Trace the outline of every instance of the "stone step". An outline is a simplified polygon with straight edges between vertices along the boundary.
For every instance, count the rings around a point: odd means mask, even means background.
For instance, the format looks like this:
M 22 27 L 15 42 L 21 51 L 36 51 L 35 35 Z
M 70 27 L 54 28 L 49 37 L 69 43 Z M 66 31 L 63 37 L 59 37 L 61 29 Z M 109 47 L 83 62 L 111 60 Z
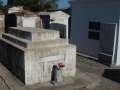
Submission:
M 59 39 L 61 38 L 53 40 L 37 41 L 33 41 L 27 40 L 14 36 L 10 34 L 4 33 L 2 36 L 2 38 L 9 40 L 11 42 L 21 46 L 28 49 L 42 48 L 49 47 L 54 47 L 59 46 L 68 45 L 68 40 L 66 39 Z
M 60 38 L 59 35 L 59 31 L 52 30 L 39 28 L 25 27 L 10 27 L 8 33 L 17 37 L 19 37 L 27 40 L 34 41 L 41 41 L 48 40 L 52 40 Z

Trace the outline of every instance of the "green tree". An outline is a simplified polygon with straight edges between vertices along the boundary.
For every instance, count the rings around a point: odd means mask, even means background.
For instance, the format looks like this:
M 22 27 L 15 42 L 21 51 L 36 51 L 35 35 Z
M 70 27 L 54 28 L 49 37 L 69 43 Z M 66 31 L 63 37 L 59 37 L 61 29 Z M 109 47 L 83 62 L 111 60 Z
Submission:
M 13 6 L 10 5 L 6 5 L 2 7 L 2 10 L 7 10 Z
M 2 0 L 0 0 L 0 10 L 1 8 L 2 10 L 3 4 Z
M 11 5 L 16 6 L 20 5 L 24 7 L 24 9 L 28 9 L 34 11 L 42 11 L 53 8 L 58 8 L 58 4 L 56 3 L 60 0 L 8 0 L 7 5 Z

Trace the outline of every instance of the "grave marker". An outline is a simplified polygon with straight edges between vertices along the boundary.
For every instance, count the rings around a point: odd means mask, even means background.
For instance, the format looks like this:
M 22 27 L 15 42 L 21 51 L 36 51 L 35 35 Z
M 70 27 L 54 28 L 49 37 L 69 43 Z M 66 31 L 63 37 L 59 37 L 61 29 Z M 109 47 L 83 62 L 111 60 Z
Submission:
M 0 60 L 10 71 L 26 85 L 29 85 L 37 83 L 42 83 L 47 81 L 51 81 L 51 74 L 53 65 L 57 65 L 60 61 L 61 62 L 65 63 L 66 67 L 63 70 L 63 76 L 70 76 L 75 74 L 76 68 L 76 46 L 74 45 L 69 44 L 67 39 L 61 39 L 59 36 L 59 31 L 44 29 L 35 28 L 29 27 L 10 27 L 8 33 L 4 33 L 0 39 Z

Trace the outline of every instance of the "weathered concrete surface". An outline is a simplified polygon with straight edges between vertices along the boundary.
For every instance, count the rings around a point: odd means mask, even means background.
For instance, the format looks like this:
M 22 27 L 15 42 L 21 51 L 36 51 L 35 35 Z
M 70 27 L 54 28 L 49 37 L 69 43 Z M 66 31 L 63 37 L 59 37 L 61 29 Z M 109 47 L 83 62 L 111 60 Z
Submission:
M 91 73 L 84 73 L 80 71 L 76 71 L 78 72 L 74 75 L 76 76 L 67 77 L 63 79 L 66 81 L 66 84 L 58 86 L 55 86 L 49 82 L 44 83 L 40 84 L 32 85 L 33 86 L 29 86 L 27 87 L 31 90 L 35 89 L 33 90 L 75 90 L 81 88 L 87 88 L 91 89 L 97 86 L 98 86 L 99 82 L 101 82 L 100 78 L 98 78 L 100 77 L 96 75 Z M 92 87 L 94 83 L 95 84 L 97 84 L 93 87 Z
M 27 16 L 17 16 L 17 27 L 33 27 L 40 28 L 41 26 L 40 17 L 39 17 L 36 15 L 33 16 L 31 15 Z M 28 22 L 29 22 L 29 23 L 28 24 Z
M 58 31 L 42 29 L 35 28 L 21 27 L 12 27 L 14 28 L 10 28 L 8 34 L 3 34 L 2 38 L 0 38 L 0 61 L 17 77 L 26 85 L 31 85 L 37 83 L 41 83 L 46 82 L 51 80 L 51 77 L 53 69 L 52 69 L 54 65 L 58 65 L 59 62 L 61 62 L 65 63 L 66 67 L 64 68 L 63 69 L 63 76 L 67 77 L 75 74 L 76 66 L 76 46 L 68 43 L 68 40 L 60 39 L 59 37 L 59 33 Z
M 25 12 L 21 13 L 19 13 L 7 14 L 5 16 L 5 32 L 8 33 L 9 26 L 10 27 L 31 27 L 40 28 L 41 26 L 41 22 L 40 17 L 35 14 L 35 15 L 28 14 L 24 14 Z
M 9 71 L 0 63 L 0 81 L 1 85 L 0 86 L 0 90 L 73 90 L 73 89 L 75 90 L 81 88 L 93 88 L 97 86 L 97 84 L 98 86 L 100 81 L 101 83 L 100 77 L 94 74 L 90 73 L 84 73 L 80 71 L 77 71 L 76 75 L 74 76 L 64 78 L 66 82 L 66 84 L 65 85 L 55 86 L 49 82 L 44 83 L 40 84 L 35 84 L 30 86 L 26 86 L 19 81 L 13 74 Z M 94 85 L 96 86 L 92 87 L 94 83 Z M 1 78 L 2 76 L 2 80 Z
M 0 37 L 3 35 L 1 34 L 5 32 L 5 20 L 4 22 L 5 15 L 0 15 Z
M 1 79 L 0 79 L 0 83 L 2 83 L 2 85 L 0 84 L 0 90 L 28 90 L 27 87 L 22 83 L 6 68 L 0 63 L 0 77 Z M 2 85 L 3 85 L 3 86 Z
M 19 6 L 15 7 L 16 6 L 13 7 L 8 9 L 8 13 L 21 12 L 23 11 L 23 6 Z
M 61 39 L 49 40 L 38 42 L 40 41 L 35 41 L 31 42 L 31 41 L 16 37 L 12 35 L 6 33 L 2 35 L 4 38 L 16 44 L 26 48 L 28 49 L 37 48 L 41 48 L 50 47 L 61 46 L 68 45 L 68 40 L 66 39 Z
M 9 28 L 9 34 L 10 34 L 23 39 L 33 41 L 39 41 L 50 40 L 59 39 L 59 31 L 57 31 L 45 29 L 36 28 L 28 27 L 24 28 L 26 27 L 11 27 L 13 28 Z
M 56 30 L 60 31 L 60 34 L 61 38 L 65 38 L 68 39 L 68 32 L 69 34 L 68 29 L 68 20 L 70 16 L 62 11 L 57 11 L 53 12 L 39 12 L 38 15 L 40 15 L 41 18 L 43 23 L 43 28 L 48 29 Z

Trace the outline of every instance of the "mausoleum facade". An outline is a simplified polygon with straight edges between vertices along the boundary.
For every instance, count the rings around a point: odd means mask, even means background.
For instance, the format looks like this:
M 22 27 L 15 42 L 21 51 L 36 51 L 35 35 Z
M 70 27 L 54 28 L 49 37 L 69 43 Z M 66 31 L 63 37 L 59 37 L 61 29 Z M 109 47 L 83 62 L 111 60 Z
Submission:
M 120 8 L 120 1 L 118 0 L 76 0 L 74 1 L 69 1 L 69 2 L 71 6 L 72 13 L 71 18 L 72 18 L 71 23 L 71 28 L 70 43 L 77 45 L 77 51 L 80 53 L 86 54 L 91 56 L 99 58 L 99 60 L 103 59 L 103 62 L 108 63 L 111 65 L 120 65 L 120 44 L 120 26 L 120 12 L 119 14 Z M 101 57 L 102 55 L 102 59 Z

